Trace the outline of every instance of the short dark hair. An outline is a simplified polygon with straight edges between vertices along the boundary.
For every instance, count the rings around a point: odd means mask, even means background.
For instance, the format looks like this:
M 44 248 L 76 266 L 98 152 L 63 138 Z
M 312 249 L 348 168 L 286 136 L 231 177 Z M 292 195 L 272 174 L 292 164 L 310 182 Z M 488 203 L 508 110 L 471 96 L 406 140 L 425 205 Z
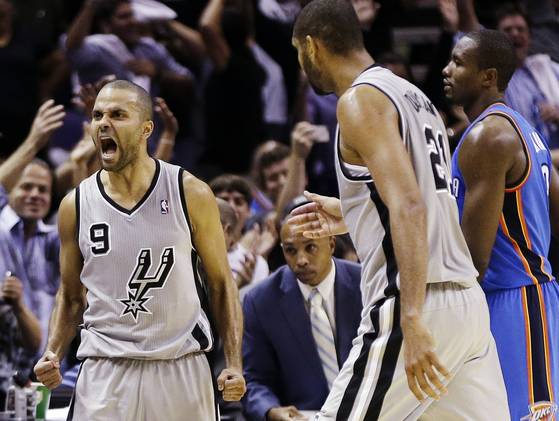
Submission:
M 220 221 L 224 229 L 227 224 L 233 229 L 237 226 L 238 220 L 235 210 L 232 207 L 228 202 L 220 198 L 216 198 L 220 215 Z
M 138 85 L 132 82 L 125 80 L 116 80 L 106 84 L 101 90 L 110 88 L 120 90 L 127 90 L 132 91 L 136 94 L 137 98 L 137 102 L 146 120 L 153 120 L 153 103 L 150 95 L 145 89 Z
M 493 68 L 497 69 L 497 87 L 500 92 L 504 92 L 516 68 L 517 60 L 513 44 L 506 35 L 498 31 L 485 29 L 466 34 L 466 36 L 474 41 L 476 45 L 478 67 L 483 70 Z
M 277 141 L 270 140 L 258 146 L 254 152 L 252 170 L 252 176 L 258 188 L 262 190 L 264 189 L 264 179 L 263 170 L 271 165 L 281 161 L 287 158 L 291 151 L 290 147 Z
M 99 1 L 96 7 L 96 18 L 102 20 L 109 20 L 114 14 L 119 6 L 124 3 L 130 3 L 132 0 L 103 0 Z
M 362 33 L 357 16 L 350 1 L 346 0 L 313 0 L 304 7 L 298 16 L 294 26 L 293 37 L 299 40 L 303 40 L 307 35 L 317 39 L 321 40 L 330 51 L 336 54 L 344 56 L 350 52 L 364 48 Z
M 507 17 L 514 16 L 521 16 L 526 22 L 529 29 L 531 29 L 532 23 L 530 17 L 527 12 L 525 8 L 520 4 L 516 3 L 505 3 L 498 7 L 495 12 L 496 24 L 498 25 L 501 21 Z
M 242 194 L 249 206 L 252 200 L 251 188 L 249 182 L 242 177 L 237 175 L 231 174 L 225 174 L 217 177 L 210 181 L 209 185 L 211 189 L 216 196 L 220 193 L 225 192 L 238 192 Z

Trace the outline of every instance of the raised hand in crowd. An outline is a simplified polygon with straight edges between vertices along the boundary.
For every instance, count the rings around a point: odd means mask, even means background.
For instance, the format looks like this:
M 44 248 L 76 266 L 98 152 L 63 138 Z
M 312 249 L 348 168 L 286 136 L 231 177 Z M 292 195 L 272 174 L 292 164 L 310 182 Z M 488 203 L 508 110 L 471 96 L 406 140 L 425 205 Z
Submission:
M 438 0 L 438 8 L 442 18 L 442 25 L 444 30 L 450 33 L 457 33 L 459 26 L 459 20 L 460 18 L 458 10 L 457 1 L 455 0 Z
M 105 85 L 110 82 L 116 80 L 116 75 L 107 75 L 97 81 L 93 84 L 86 84 L 82 85 L 78 94 L 77 98 L 74 98 L 73 101 L 82 111 L 89 119 L 91 117 L 96 98 L 98 93 L 101 89 Z
M 33 160 L 38 152 L 45 146 L 53 132 L 62 126 L 65 114 L 63 105 L 55 105 L 54 100 L 51 99 L 42 104 L 39 109 L 32 124 L 29 134 L 18 149 L 0 166 L 0 184 L 9 192 L 17 182 L 24 167 Z
M 278 240 L 278 233 L 275 224 L 275 220 L 276 216 L 274 212 L 267 215 L 262 225 L 258 223 L 254 224 L 243 236 L 240 242 L 242 243 L 244 247 L 251 251 L 253 254 L 261 256 L 266 259 Z
M 20 339 L 23 346 L 31 351 L 38 351 L 41 343 L 41 330 L 39 321 L 25 304 L 23 299 L 24 293 L 23 284 L 19 279 L 8 272 L 0 287 L 0 300 L 11 306 L 18 323 L 18 327 L 20 332 Z
M 172 157 L 176 138 L 179 128 L 178 122 L 172 111 L 170 109 L 163 98 L 159 97 L 155 99 L 155 105 L 154 110 L 161 120 L 163 124 L 163 131 L 159 139 L 157 147 L 153 157 L 166 161 L 170 161 Z
M 244 255 L 244 259 L 241 263 L 241 267 L 234 271 L 233 272 L 234 278 L 237 285 L 239 289 L 251 283 L 252 281 L 256 264 L 256 257 L 253 253 L 249 252 Z

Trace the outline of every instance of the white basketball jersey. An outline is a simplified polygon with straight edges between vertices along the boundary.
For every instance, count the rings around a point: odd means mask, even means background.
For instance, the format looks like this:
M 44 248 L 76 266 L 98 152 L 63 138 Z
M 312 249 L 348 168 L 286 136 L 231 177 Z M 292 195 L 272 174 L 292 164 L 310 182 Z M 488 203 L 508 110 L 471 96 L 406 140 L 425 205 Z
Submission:
M 353 86 L 364 84 L 372 85 L 383 92 L 393 103 L 399 114 L 400 132 L 410 157 L 424 202 L 427 208 L 428 245 L 429 249 L 428 283 L 452 281 L 468 286 L 475 282 L 477 274 L 459 224 L 457 204 L 450 190 L 449 147 L 444 124 L 437 111 L 427 97 L 415 86 L 384 68 L 375 65 L 361 73 L 354 82 Z M 388 209 L 382 201 L 369 172 L 366 167 L 344 163 L 339 153 L 339 142 L 343 136 L 338 127 L 336 139 L 336 167 L 342 210 L 350 235 L 362 264 L 362 293 L 365 306 L 369 306 L 384 297 L 396 294 L 399 288 L 399 274 L 393 247 Z
M 152 183 L 142 200 L 131 210 L 124 209 L 112 200 L 105 191 L 98 172 L 82 182 L 76 190 L 77 221 L 79 246 L 83 257 L 81 282 L 87 289 L 87 305 L 83 318 L 82 340 L 77 357 L 118 357 L 134 359 L 174 359 L 193 352 L 212 349 L 212 339 L 204 290 L 197 268 L 198 257 L 193 245 L 182 183 L 183 169 L 156 159 L 156 170 Z

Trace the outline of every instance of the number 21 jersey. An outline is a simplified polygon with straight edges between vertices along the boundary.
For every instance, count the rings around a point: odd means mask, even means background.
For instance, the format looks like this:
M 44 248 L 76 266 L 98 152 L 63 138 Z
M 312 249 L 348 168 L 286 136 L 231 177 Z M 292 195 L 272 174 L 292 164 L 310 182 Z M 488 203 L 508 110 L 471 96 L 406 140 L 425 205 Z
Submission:
M 351 86 L 369 85 L 383 92 L 391 101 L 398 112 L 400 134 L 412 164 L 421 195 L 426 207 L 427 218 L 428 262 L 428 283 L 453 281 L 468 287 L 475 283 L 477 274 L 459 224 L 457 204 L 450 191 L 449 150 L 444 123 L 432 103 L 417 87 L 382 67 L 373 65 L 358 76 Z M 339 143 L 344 138 L 338 127 L 336 139 L 336 167 L 342 211 L 350 235 L 362 264 L 362 289 L 364 305 L 368 306 L 383 298 L 397 294 L 399 289 L 399 276 L 390 225 L 390 215 L 378 192 L 368 168 L 344 162 L 340 153 Z M 395 172 L 394 177 L 400 176 Z
M 156 170 L 150 187 L 138 204 L 131 210 L 125 209 L 111 199 L 105 191 L 98 172 L 82 182 L 76 191 L 79 247 L 83 257 L 83 267 L 80 278 L 87 291 L 87 307 L 84 314 L 84 328 L 81 334 L 82 340 L 77 357 L 103 357 L 157 360 L 178 358 L 189 353 L 211 349 L 212 341 L 204 291 L 197 268 L 197 254 L 192 242 L 190 225 L 182 184 L 183 169 L 156 159 Z

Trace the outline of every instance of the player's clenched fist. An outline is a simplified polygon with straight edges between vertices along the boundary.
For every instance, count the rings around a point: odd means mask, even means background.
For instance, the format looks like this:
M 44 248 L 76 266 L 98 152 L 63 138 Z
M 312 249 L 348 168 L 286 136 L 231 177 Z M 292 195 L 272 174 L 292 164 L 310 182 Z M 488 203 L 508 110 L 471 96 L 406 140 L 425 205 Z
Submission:
M 34 367 L 34 371 L 36 375 L 38 380 L 51 390 L 57 387 L 62 381 L 62 377 L 60 373 L 60 363 L 58 357 L 54 353 L 50 351 L 46 351 L 42 358 L 38 362 Z
M 246 391 L 246 384 L 241 371 L 235 368 L 225 368 L 220 374 L 217 381 L 218 390 L 222 392 L 224 401 L 239 401 L 244 395 Z

